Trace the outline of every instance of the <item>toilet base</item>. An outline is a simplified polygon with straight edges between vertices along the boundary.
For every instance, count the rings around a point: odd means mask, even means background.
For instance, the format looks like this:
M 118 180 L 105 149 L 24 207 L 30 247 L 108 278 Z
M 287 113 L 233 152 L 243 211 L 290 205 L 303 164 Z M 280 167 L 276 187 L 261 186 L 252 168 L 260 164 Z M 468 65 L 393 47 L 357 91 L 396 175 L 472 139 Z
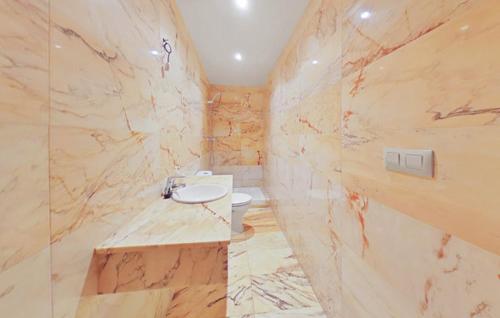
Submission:
M 239 233 L 240 233 L 244 232 L 243 219 L 245 214 L 249 208 L 250 204 L 249 204 L 241 206 L 235 207 L 232 208 L 232 214 L 231 227 L 232 231 Z

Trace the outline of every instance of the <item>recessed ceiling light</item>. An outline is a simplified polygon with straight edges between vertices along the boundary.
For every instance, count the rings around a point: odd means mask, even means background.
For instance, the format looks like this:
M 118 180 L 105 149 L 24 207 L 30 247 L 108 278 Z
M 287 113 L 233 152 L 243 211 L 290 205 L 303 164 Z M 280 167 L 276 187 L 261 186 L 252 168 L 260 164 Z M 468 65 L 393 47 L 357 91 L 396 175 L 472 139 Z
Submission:
M 366 19 L 370 18 L 372 14 L 370 13 L 372 12 L 366 11 L 365 11 L 361 13 L 360 16 L 362 19 Z
M 159 52 L 156 50 L 151 50 L 150 52 L 151 54 L 157 56 L 155 55 L 159 55 Z
M 235 53 L 234 55 L 234 59 L 238 61 L 242 61 L 243 57 L 241 53 L 237 52 L 239 53 Z
M 235 3 L 237 7 L 243 10 L 247 9 L 248 7 L 248 0 L 234 0 Z
M 61 48 L 63 47 L 59 44 L 55 44 L 55 47 L 59 49 L 60 48 Z
M 468 30 L 470 27 L 469 25 L 462 25 L 464 26 L 460 27 L 460 30 L 464 32 Z
M 320 62 L 317 60 L 313 60 L 312 63 L 314 65 L 318 64 Z

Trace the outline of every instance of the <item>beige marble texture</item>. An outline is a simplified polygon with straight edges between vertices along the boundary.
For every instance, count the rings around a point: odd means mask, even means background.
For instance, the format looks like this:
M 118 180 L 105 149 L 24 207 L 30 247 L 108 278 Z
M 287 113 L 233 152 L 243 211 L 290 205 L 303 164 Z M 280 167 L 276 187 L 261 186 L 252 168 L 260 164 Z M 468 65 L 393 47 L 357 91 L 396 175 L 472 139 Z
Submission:
M 376 201 L 358 194 L 350 190 L 345 190 L 346 201 L 353 202 L 347 204 L 347 208 L 337 215 L 340 226 L 339 233 L 343 240 L 344 246 L 342 250 L 343 308 L 346 315 L 356 317 L 382 316 L 386 315 L 428 317 L 440 316 L 447 317 L 497 317 L 500 312 L 498 301 L 500 286 L 498 275 L 500 268 L 500 257 L 477 247 L 443 231 L 405 215 Z M 361 226 L 358 212 L 362 213 L 364 226 Z M 474 315 L 475 309 L 481 309 L 482 313 Z M 462 300 L 457 304 L 456 299 Z
M 0 168 L 0 316 L 61 318 L 108 316 L 225 317 L 452 317 L 493 318 L 500 317 L 500 220 L 498 214 L 499 162 L 499 70 L 500 4 L 495 0 L 313 0 L 270 76 L 268 88 L 209 87 L 204 72 L 173 0 L 129 1 L 5 0 L 0 11 L 0 145 L 3 152 Z M 142 212 L 158 215 L 165 221 L 158 197 L 166 175 L 189 173 L 208 166 L 239 175 L 237 186 L 259 185 L 263 172 L 276 220 L 269 209 L 256 209 L 246 215 L 246 233 L 233 237 L 230 245 L 215 243 L 200 249 L 190 245 L 160 248 L 164 235 L 150 237 L 155 247 L 127 250 L 117 243 L 142 241 L 145 233 L 160 233 L 146 224 L 118 231 Z M 382 152 L 385 147 L 432 148 L 436 153 L 435 177 L 426 180 L 383 170 Z M 167 66 L 165 54 L 151 54 L 161 50 L 162 37 L 170 40 L 175 50 Z M 109 239 L 101 252 L 110 252 L 116 244 L 116 253 L 95 254 L 95 247 Z M 208 243 L 219 231 L 207 235 L 197 232 Z M 228 222 L 222 221 L 220 232 L 227 233 Z M 369 19 L 359 17 L 364 10 L 372 13 Z M 221 92 L 210 107 L 205 102 Z M 209 208 L 195 210 L 206 217 Z M 220 226 L 210 221 L 200 227 Z
M 48 166 L 49 160 L 49 126 L 49 63 L 49 6 L 47 0 L 14 1 L 8 0 L 2 2 L 0 13 L 0 145 L 1 153 L 0 168 L 0 317 L 51 317 L 50 264 L 49 178 Z M 27 307 L 26 299 L 32 300 Z
M 49 26 L 49 0 L 35 0 L 23 1 L 7 0 L 2 3 L 2 10 L 0 10 L 0 21 L 2 21 L 2 32 L 0 36 L 1 53 L 0 58 L 0 117 L 0 123 L 46 125 L 48 124 L 49 106 L 49 94 L 48 90 L 49 68 L 48 62 L 49 58 L 49 49 L 48 44 L 49 36 L 48 32 Z
M 194 184 L 216 184 L 221 185 L 228 189 L 228 193 L 222 198 L 211 202 L 194 204 L 185 204 L 159 198 L 139 214 L 104 241 L 96 246 L 96 253 L 101 254 L 141 250 L 143 248 L 177 245 L 190 245 L 228 243 L 231 236 L 231 208 L 232 176 L 215 176 L 201 177 L 195 176 L 176 179 L 176 182 L 185 184 L 188 186 Z
M 335 219 L 334 214 L 339 205 L 335 198 L 341 195 L 341 87 L 340 83 L 341 67 L 341 32 L 340 6 L 338 1 L 312 1 L 304 17 L 281 57 L 270 79 L 271 98 L 266 120 L 266 153 L 264 171 L 265 186 L 280 224 L 298 260 L 308 277 L 325 312 L 331 317 L 341 317 L 341 277 L 340 240 L 335 234 L 333 224 Z M 312 60 L 317 60 L 318 64 L 313 64 Z
M 126 291 L 152 289 L 162 287 L 184 287 L 188 288 L 192 286 L 225 284 L 227 280 L 227 242 L 217 244 L 201 244 L 185 246 L 161 246 L 145 249 L 138 249 L 133 252 L 125 252 L 109 251 L 109 255 L 98 255 L 99 277 L 98 293 L 114 293 Z
M 158 0 L 141 3 L 114 0 L 100 3 L 84 0 L 71 2 L 54 0 L 51 4 L 51 65 L 50 69 L 51 89 L 50 176 L 51 182 L 52 282 L 54 317 L 73 317 L 77 312 L 81 294 L 94 295 L 98 291 L 99 259 L 93 254 L 94 249 L 158 198 L 165 179 L 169 175 L 192 172 L 202 167 L 207 148 L 203 139 L 206 127 L 206 79 L 192 44 L 180 18 L 174 1 Z M 161 45 L 162 37 L 170 40 L 174 50 L 168 66 Z M 151 54 L 155 49 L 160 55 Z
M 207 167 L 208 144 L 204 138 L 208 131 L 208 118 L 206 110 L 207 81 L 202 67 L 173 0 L 154 0 L 141 3 L 116 0 L 97 3 L 93 1 L 32 0 L 22 1 L 9 0 L 2 3 L 0 45 L 0 143 L 3 151 L 0 184 L 0 201 L 2 221 L 0 228 L 0 316 L 19 317 L 72 317 L 85 315 L 79 306 L 83 296 L 92 298 L 98 288 L 98 269 L 94 255 L 94 248 L 159 197 L 162 184 L 167 175 L 192 172 Z M 163 53 L 154 56 L 153 50 L 161 52 L 161 38 L 169 39 L 174 49 L 169 67 Z M 139 310 L 144 303 L 139 297 L 132 307 Z M 103 307 L 114 306 L 114 301 L 103 300 Z M 30 306 L 26 306 L 26 299 L 30 299 Z
M 80 318 L 93 317 L 100 317 L 105 318 L 110 317 L 137 318 L 135 317 L 154 318 L 158 318 L 165 317 L 168 312 L 168 308 L 173 295 L 168 289 L 158 289 L 148 291 L 130 292 L 82 297 L 76 317 Z
M 95 258 L 97 277 L 97 294 L 118 296 L 124 293 L 135 292 L 144 293 L 130 296 L 139 304 L 146 301 L 149 306 L 159 306 L 164 299 L 158 300 L 153 293 L 158 291 L 172 303 L 162 307 L 163 317 L 224 317 L 226 310 L 226 299 L 228 280 L 228 246 L 231 236 L 231 198 L 232 176 L 210 176 L 208 177 L 186 177 L 176 181 L 188 184 L 218 184 L 230 189 L 225 197 L 212 202 L 197 204 L 183 204 L 170 200 L 158 199 L 129 222 L 125 224 L 108 239 L 95 248 Z
M 280 229 L 271 209 L 267 207 L 260 208 L 251 208 L 244 217 L 244 233 L 239 234 L 234 233 L 229 246 L 228 275 L 227 317 L 231 318 L 252 317 L 326 317 L 306 277 Z
M 500 315 L 500 274 L 498 201 L 496 193 L 498 188 L 497 161 L 499 99 L 497 87 L 499 62 L 497 57 L 498 1 L 415 1 L 326 0 L 312 2 L 269 79 L 270 98 L 269 111 L 265 113 L 265 136 L 264 183 L 281 227 L 328 317 L 495 317 Z M 432 148 L 436 156 L 436 176 L 430 180 L 384 171 L 383 147 Z M 361 19 L 362 11 L 371 11 L 370 19 Z
M 226 165 L 222 166 L 211 166 L 210 168 L 214 174 L 227 174 L 233 176 L 233 183 L 234 187 L 261 187 L 263 183 L 263 166 L 253 165 Z
M 200 244 L 160 246 L 138 249 L 132 252 L 125 252 L 109 251 L 110 254 L 102 254 L 97 256 L 98 270 L 98 293 L 104 295 L 117 295 L 130 292 L 154 293 L 158 291 L 170 295 L 167 301 L 163 299 L 166 304 L 163 317 L 210 317 L 217 318 L 225 316 L 226 308 L 226 298 L 228 282 L 228 242 L 216 244 Z M 153 295 L 146 294 L 149 303 L 160 305 Z M 138 296 L 136 301 L 142 301 Z
M 343 175 L 346 186 L 362 188 L 365 194 L 383 203 L 495 253 L 500 254 L 498 202 L 496 195 L 500 177 L 498 168 L 499 153 L 490 147 L 500 143 L 499 108 L 500 95 L 498 91 L 500 64 L 497 57 L 500 52 L 500 46 L 489 39 L 496 39 L 500 35 L 499 18 L 499 3 L 495 1 L 480 1 L 475 5 L 470 4 L 468 9 L 425 36 L 401 48 L 385 58 L 375 61 L 363 68 L 363 80 L 358 82 L 354 73 L 343 79 L 342 112 L 351 114 L 343 132 Z M 403 175 L 386 173 L 380 163 L 383 147 L 392 146 L 433 149 L 436 155 L 436 174 L 432 180 L 424 180 Z M 355 95 L 350 92 L 355 85 L 360 85 Z
M 210 135 L 213 139 L 212 144 L 212 154 L 211 166 L 220 169 L 229 169 L 229 167 L 248 166 L 261 166 L 263 163 L 263 150 L 264 146 L 263 141 L 264 128 L 263 123 L 263 112 L 266 106 L 268 99 L 268 94 L 266 88 L 254 87 L 240 87 L 211 85 L 208 94 L 209 99 L 215 101 L 210 106 L 209 118 L 210 128 Z M 231 171 L 237 174 L 237 170 L 233 169 Z

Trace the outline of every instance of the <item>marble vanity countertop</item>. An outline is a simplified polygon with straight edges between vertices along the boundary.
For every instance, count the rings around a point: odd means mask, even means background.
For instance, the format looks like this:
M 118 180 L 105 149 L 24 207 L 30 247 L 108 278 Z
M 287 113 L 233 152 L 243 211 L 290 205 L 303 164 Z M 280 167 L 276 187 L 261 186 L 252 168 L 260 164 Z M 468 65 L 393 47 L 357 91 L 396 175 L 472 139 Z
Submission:
M 177 179 L 177 183 L 194 184 L 219 184 L 228 188 L 228 194 L 222 198 L 212 202 L 195 204 L 182 204 L 171 199 L 165 200 L 161 198 L 155 201 L 128 223 L 122 227 L 109 238 L 95 248 L 96 253 L 101 254 L 120 252 L 135 251 L 150 247 L 159 247 L 171 245 L 192 245 L 229 243 L 231 236 L 231 211 L 232 175 L 218 175 L 216 176 L 196 176 Z

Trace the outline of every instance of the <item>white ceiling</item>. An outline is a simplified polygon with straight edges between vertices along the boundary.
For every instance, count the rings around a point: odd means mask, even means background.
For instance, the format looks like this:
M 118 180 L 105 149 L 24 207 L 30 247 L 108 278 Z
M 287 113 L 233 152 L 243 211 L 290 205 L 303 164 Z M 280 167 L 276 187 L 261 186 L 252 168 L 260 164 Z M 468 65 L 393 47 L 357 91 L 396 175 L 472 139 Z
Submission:
M 257 86 L 266 84 L 268 76 L 292 34 L 294 29 L 304 12 L 309 0 L 177 0 L 177 3 L 207 73 L 208 79 L 212 84 L 247 86 Z M 237 3 L 239 1 L 248 1 L 248 9 L 240 9 Z M 242 54 L 242 61 L 237 61 L 233 56 L 238 52 Z

